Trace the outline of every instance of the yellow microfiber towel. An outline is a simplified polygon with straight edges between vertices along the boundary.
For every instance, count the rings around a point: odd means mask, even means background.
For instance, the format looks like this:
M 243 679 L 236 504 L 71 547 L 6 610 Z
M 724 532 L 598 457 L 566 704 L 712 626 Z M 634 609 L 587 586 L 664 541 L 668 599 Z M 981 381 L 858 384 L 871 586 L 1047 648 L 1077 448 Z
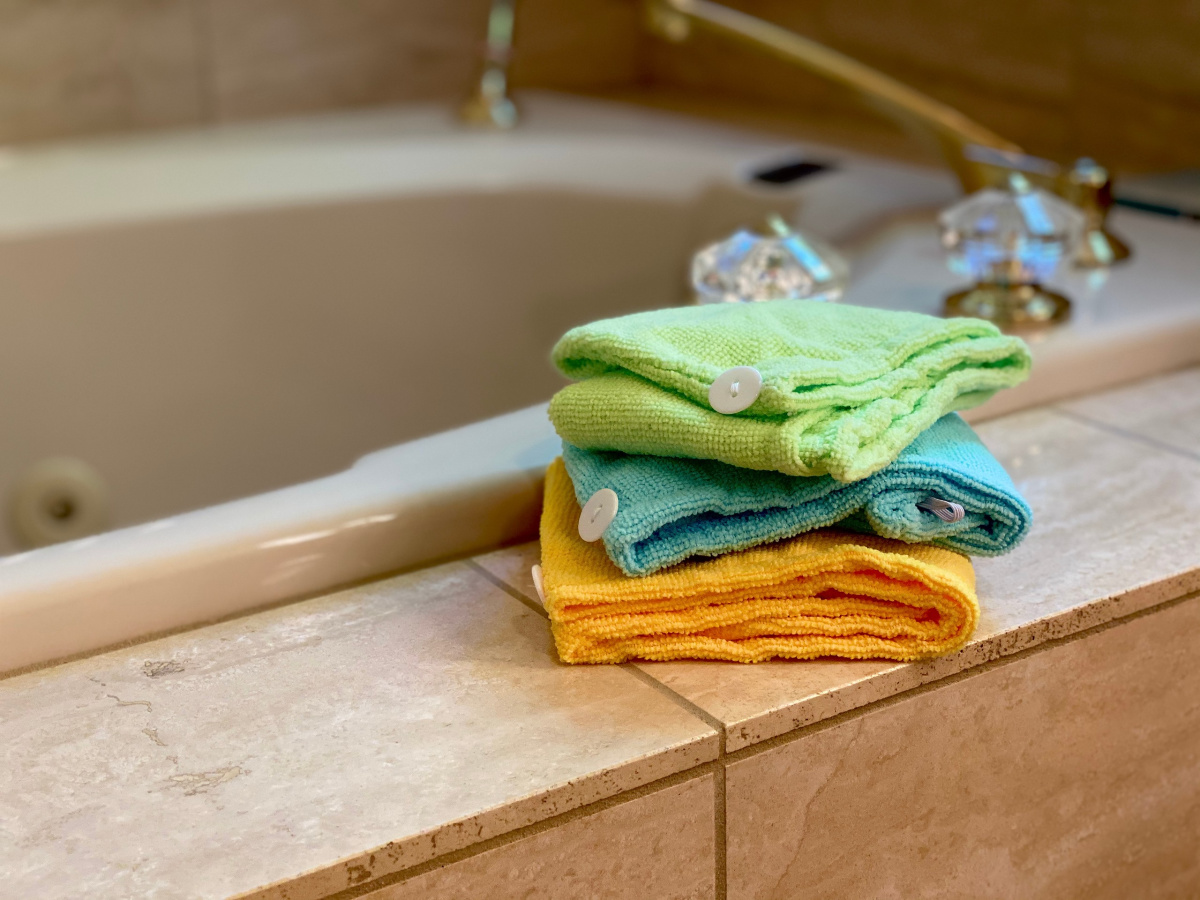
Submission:
M 788 540 L 708 559 L 685 562 L 643 577 L 627 577 L 610 561 L 601 542 L 585 543 L 578 535 L 579 506 L 561 457 L 548 470 L 541 530 L 542 582 L 545 603 L 560 658 L 566 663 L 618 663 L 628 660 L 714 659 L 754 663 L 776 657 L 804 659 L 825 656 L 919 660 L 946 654 L 965 644 L 979 618 L 972 565 L 966 556 L 941 548 L 831 530 L 809 532 Z

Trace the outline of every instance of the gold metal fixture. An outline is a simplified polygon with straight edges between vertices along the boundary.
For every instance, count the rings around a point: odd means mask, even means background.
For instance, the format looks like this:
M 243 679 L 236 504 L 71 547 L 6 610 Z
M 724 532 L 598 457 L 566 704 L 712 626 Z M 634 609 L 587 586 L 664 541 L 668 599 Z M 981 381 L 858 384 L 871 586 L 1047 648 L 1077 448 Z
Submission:
M 1063 295 L 1037 284 L 1015 285 L 992 283 L 979 283 L 968 289 L 952 293 L 945 298 L 945 315 L 949 317 L 964 316 L 987 319 L 1009 330 L 1035 329 L 1065 321 L 1070 315 L 1070 300 Z
M 459 111 L 463 120 L 471 124 L 501 129 L 511 129 L 518 123 L 518 109 L 508 94 L 509 84 L 508 71 L 512 55 L 516 0 L 493 0 L 489 12 L 485 49 L 480 71 L 472 94 Z
M 1129 246 L 1106 230 L 1105 221 L 1112 202 L 1111 178 L 1105 168 L 1085 158 L 1066 170 L 1054 163 L 1025 155 L 1021 148 L 950 107 L 873 68 L 835 50 L 772 23 L 707 0 L 646 0 L 645 13 L 651 31 L 676 44 L 688 40 L 696 30 L 703 30 L 761 50 L 858 93 L 883 113 L 934 138 L 966 194 L 1005 182 L 1010 172 L 1019 171 L 1035 184 L 1060 195 L 1085 211 L 1088 222 L 1075 264 L 1084 267 L 1105 266 L 1130 256 Z

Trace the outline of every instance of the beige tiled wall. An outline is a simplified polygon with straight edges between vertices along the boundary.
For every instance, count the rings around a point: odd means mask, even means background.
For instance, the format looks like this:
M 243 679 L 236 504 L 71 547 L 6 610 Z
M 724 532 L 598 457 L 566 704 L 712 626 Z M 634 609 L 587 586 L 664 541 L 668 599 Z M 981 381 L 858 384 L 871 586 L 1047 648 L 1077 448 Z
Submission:
M 966 3 L 955 0 L 730 0 L 738 8 L 808 34 L 877 67 L 960 109 L 1035 153 L 1056 159 L 1094 154 L 1116 169 L 1170 168 L 1200 164 L 1200 66 L 1200 3 L 1164 0 L 1132 5 L 1118 0 L 1006 0 L 996 3 Z M 865 139 L 888 132 L 851 98 L 805 74 L 710 39 L 682 47 L 655 46 L 650 52 L 650 73 L 656 81 L 721 93 L 756 103 L 785 104 L 798 116 L 854 118 Z
M 486 16 L 487 0 L 0 0 L 0 141 L 26 141 L 74 135 L 298 113 L 320 109 L 462 96 L 470 82 Z M 1012 0 L 984 5 L 948 0 L 729 0 L 733 5 L 828 42 L 958 107 L 1038 154 L 1064 159 L 1088 152 L 1124 169 L 1170 168 L 1200 163 L 1200 68 L 1193 63 L 1200 48 L 1200 5 L 1182 0 L 1151 0 L 1137 5 L 1117 0 Z M 680 102 L 681 97 L 743 110 L 766 109 L 795 124 L 822 123 L 880 147 L 895 146 L 896 132 L 845 94 L 810 77 L 709 37 L 684 46 L 664 46 L 642 32 L 638 0 L 524 0 L 520 8 L 515 79 L 519 84 Z
M 221 119 L 241 119 L 440 96 L 450 85 L 465 83 L 471 71 L 473 40 L 487 12 L 482 0 L 434 3 L 423 0 L 208 0 L 200 4 L 208 51 L 208 77 L 214 114 Z
M 1200 667 L 1184 665 L 1200 649 L 1200 600 L 1193 600 L 873 711 L 729 765 L 726 779 L 729 900 L 784 900 L 791 897 L 1074 898 L 1194 897 L 1200 882 Z
M 365 900 L 445 900 L 488 897 L 492 900 L 546 900 L 593 897 L 609 900 L 710 900 L 715 896 L 714 817 L 713 775 L 705 775 L 572 821 L 460 861 L 445 864 L 365 895 Z
M 0 0 L 0 140 L 23 140 L 71 134 L 176 125 L 198 121 L 205 112 L 198 74 L 202 53 L 193 10 L 186 0 Z
M 0 142 L 34 141 L 76 135 L 286 115 L 336 108 L 458 97 L 466 94 L 476 64 L 487 18 L 488 0 L 0 0 Z M 572 90 L 605 90 L 635 83 L 640 32 L 637 6 L 627 0 L 525 0 L 520 21 L 521 53 L 513 74 L 527 84 Z

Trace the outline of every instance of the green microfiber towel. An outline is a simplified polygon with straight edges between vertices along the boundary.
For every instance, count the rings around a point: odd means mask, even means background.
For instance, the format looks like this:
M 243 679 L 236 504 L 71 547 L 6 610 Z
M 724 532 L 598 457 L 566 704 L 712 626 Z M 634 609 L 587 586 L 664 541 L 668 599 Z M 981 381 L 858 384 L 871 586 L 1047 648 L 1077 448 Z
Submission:
M 550 417 L 561 437 L 584 449 L 717 460 L 734 466 L 808 476 L 828 474 L 845 483 L 865 478 L 892 462 L 915 437 L 946 413 L 978 405 L 998 390 L 1018 384 L 1028 376 L 1031 362 L 1028 346 L 981 319 L 942 319 L 921 314 L 809 301 L 781 300 L 664 309 L 595 322 L 569 331 L 555 346 L 552 359 L 565 375 L 582 380 L 559 391 L 550 403 Z M 756 400 L 745 410 L 727 416 L 709 406 L 709 387 L 727 369 L 749 365 L 761 373 L 762 385 Z

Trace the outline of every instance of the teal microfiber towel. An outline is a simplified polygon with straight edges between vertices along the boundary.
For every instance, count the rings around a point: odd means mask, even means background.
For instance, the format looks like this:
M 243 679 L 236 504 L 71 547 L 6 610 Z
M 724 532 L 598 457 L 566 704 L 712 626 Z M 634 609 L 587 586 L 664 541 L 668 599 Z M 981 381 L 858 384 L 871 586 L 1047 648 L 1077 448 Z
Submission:
M 844 483 L 865 478 L 893 461 L 912 440 L 946 413 L 975 406 L 1000 389 L 1020 383 L 1028 376 L 1031 362 L 1028 348 L 1020 339 L 1002 334 L 992 323 L 970 318 L 943 319 L 921 314 L 807 301 L 783 300 L 760 303 L 734 303 L 664 309 L 595 322 L 569 331 L 553 349 L 554 363 L 569 377 L 582 380 L 559 391 L 551 401 L 550 416 L 560 436 L 578 448 L 717 460 L 736 466 L 803 476 L 829 475 Z M 746 365 L 761 374 L 761 390 L 749 408 L 724 415 L 710 406 L 709 389 L 724 371 Z
M 563 457 L 581 507 L 599 488 L 611 488 L 618 496 L 617 515 L 602 536 L 610 559 L 628 575 L 646 575 L 694 556 L 715 556 L 786 538 L 837 523 L 840 527 L 913 543 L 927 542 L 968 555 L 995 556 L 1011 550 L 1027 533 L 1033 516 L 1005 471 L 957 414 L 944 416 L 906 448 L 895 462 L 868 478 L 846 485 L 829 476 L 801 477 L 738 468 L 714 461 L 589 451 L 565 443 Z M 917 505 L 932 497 L 963 507 L 960 521 L 947 521 Z

